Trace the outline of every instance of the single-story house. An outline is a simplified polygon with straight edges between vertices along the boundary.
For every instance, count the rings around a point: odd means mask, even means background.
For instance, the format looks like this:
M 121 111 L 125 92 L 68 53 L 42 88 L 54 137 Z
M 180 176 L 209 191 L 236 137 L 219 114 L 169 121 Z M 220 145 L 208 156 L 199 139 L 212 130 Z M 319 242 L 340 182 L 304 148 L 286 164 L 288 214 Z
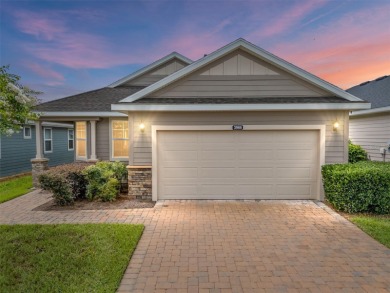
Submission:
M 374 80 L 365 82 L 349 89 L 346 91 L 352 94 L 371 103 L 372 107 L 371 109 L 354 111 L 350 114 L 350 138 L 352 142 L 362 146 L 367 152 L 371 160 L 390 162 L 390 76 L 383 76 Z
M 15 132 L 9 135 L 0 134 L 0 178 L 15 175 L 26 172 L 31 172 L 31 160 L 36 154 L 36 144 L 35 123 L 27 123 L 21 128 L 20 132 Z M 66 163 L 70 163 L 74 161 L 74 128 L 73 124 L 55 123 L 50 123 L 46 122 L 42 124 L 42 134 L 43 154 L 49 159 L 48 166 L 54 166 Z
M 129 180 L 129 193 L 143 198 L 160 199 L 322 199 L 322 189 L 320 168 L 322 164 L 348 162 L 348 135 L 349 111 L 370 108 L 370 104 L 268 52 L 241 38 L 193 62 L 179 53 L 173 53 L 103 88 L 42 104 L 38 108 L 42 115 L 38 125 L 44 121 L 69 122 L 75 123 L 75 160 L 122 160 L 128 164 Z M 45 164 L 45 159 L 41 150 L 41 146 L 37 145 L 37 156 L 34 164 Z

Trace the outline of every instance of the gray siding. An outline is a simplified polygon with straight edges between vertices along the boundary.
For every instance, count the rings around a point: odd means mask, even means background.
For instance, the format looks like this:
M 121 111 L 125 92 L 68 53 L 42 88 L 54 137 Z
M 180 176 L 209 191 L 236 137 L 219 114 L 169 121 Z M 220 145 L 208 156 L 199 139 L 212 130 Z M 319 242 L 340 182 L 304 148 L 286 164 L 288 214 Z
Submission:
M 383 161 L 383 156 L 379 153 L 379 149 L 388 145 L 390 141 L 390 113 L 386 113 L 382 114 L 378 114 L 370 116 L 350 117 L 350 138 L 353 143 L 360 145 L 367 151 L 369 155 L 371 160 L 379 161 Z M 387 153 L 386 160 L 388 162 L 390 162 L 390 153 Z
M 109 142 L 109 118 L 105 118 L 97 122 L 96 129 L 96 148 L 97 158 L 101 160 L 108 160 L 110 159 Z
M 0 150 L 1 148 L 0 169 L 0 177 L 3 177 L 31 171 L 31 159 L 35 157 L 36 153 L 35 127 L 31 125 L 32 139 L 23 139 L 23 132 L 13 134 L 12 136 L 7 136 L 1 135 L 1 143 Z M 65 163 L 69 163 L 74 161 L 74 151 L 68 151 L 67 144 L 67 128 L 60 128 L 52 127 L 53 133 L 53 153 L 43 155 L 49 159 L 49 166 L 53 166 Z
M 228 55 L 197 71 L 185 78 L 153 94 L 149 97 L 255 97 L 313 97 L 330 96 L 331 94 L 299 79 L 259 59 L 257 59 L 245 52 L 239 50 Z
M 173 59 L 166 63 L 161 65 L 153 70 L 146 73 L 121 85 L 122 86 L 147 86 L 152 84 L 179 70 L 186 66 L 187 64 L 177 59 Z
M 348 140 L 348 112 L 344 111 L 291 111 L 289 112 L 189 112 L 144 113 L 140 112 L 134 113 L 129 113 L 129 123 L 131 130 L 131 136 L 132 144 L 130 152 L 130 164 L 135 165 L 151 165 L 151 125 L 231 125 L 235 124 L 252 125 L 326 125 L 326 134 L 325 159 L 326 163 L 342 163 L 348 160 L 347 146 Z M 340 127 L 337 131 L 333 131 L 333 122 L 339 121 Z M 139 123 L 145 123 L 145 128 L 144 132 L 140 132 L 139 127 Z

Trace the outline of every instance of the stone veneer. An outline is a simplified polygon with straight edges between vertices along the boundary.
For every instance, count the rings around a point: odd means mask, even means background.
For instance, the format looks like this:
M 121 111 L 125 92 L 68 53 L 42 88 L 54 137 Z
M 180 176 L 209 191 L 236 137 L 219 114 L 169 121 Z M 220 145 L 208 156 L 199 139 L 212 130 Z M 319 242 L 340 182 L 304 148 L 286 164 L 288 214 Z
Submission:
M 127 166 L 128 172 L 128 194 L 135 197 L 137 199 L 148 200 L 152 200 L 152 166 Z
M 39 188 L 40 187 L 39 180 L 39 175 L 48 169 L 48 163 L 49 159 L 45 158 L 40 158 L 42 159 L 33 159 L 31 160 L 32 166 L 32 177 L 33 185 L 35 188 Z

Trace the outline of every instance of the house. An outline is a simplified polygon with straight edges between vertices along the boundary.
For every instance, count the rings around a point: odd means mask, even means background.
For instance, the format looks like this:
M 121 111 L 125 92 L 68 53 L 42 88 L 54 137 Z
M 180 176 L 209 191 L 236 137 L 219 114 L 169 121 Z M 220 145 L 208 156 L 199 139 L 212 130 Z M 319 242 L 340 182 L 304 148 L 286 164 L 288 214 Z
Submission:
M 350 115 L 350 138 L 353 143 L 360 145 L 366 150 L 371 160 L 390 162 L 390 76 L 383 76 L 372 81 L 368 81 L 349 89 L 346 91 L 352 94 L 371 103 L 372 108 L 368 110 L 353 111 Z
M 20 132 L 16 132 L 8 136 L 0 133 L 0 178 L 15 175 L 26 172 L 31 172 L 31 159 L 36 155 L 36 141 L 35 126 L 32 122 L 24 125 Z M 54 166 L 75 161 L 74 160 L 74 133 L 73 124 L 53 123 L 46 123 L 48 122 L 42 124 L 42 133 L 43 131 L 42 144 L 44 145 L 43 152 L 45 156 L 49 159 L 49 166 Z
M 75 123 L 76 160 L 122 160 L 128 164 L 129 192 L 140 198 L 165 199 L 322 199 L 321 166 L 326 163 L 339 163 L 348 161 L 348 133 L 349 111 L 370 108 L 370 104 L 242 39 L 239 39 L 194 62 L 177 53 L 173 53 L 138 71 L 104 88 L 40 105 L 38 109 L 43 115 L 37 125 L 45 121 L 66 121 Z M 45 160 L 38 144 L 36 164 L 44 164 Z

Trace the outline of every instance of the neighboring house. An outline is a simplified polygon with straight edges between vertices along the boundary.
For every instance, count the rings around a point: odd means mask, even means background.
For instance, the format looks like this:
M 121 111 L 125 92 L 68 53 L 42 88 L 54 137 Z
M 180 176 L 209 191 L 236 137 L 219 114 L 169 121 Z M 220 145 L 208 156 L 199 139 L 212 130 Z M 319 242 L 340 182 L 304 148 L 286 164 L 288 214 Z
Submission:
M 31 171 L 31 160 L 36 154 L 36 139 L 35 124 L 26 124 L 21 130 L 20 132 L 16 132 L 9 136 L 0 134 L 0 177 L 5 177 Z M 43 123 L 43 139 L 42 143 L 44 146 L 44 156 L 50 159 L 49 166 L 55 166 L 60 164 L 69 163 L 74 161 L 74 133 L 73 124 Z
M 239 39 L 194 62 L 175 52 L 148 66 L 104 88 L 42 104 L 37 109 L 43 113 L 41 121 L 66 121 L 75 123 L 76 160 L 121 160 L 129 164 L 129 193 L 154 200 L 163 199 L 322 199 L 320 166 L 326 163 L 339 163 L 348 161 L 348 131 L 349 111 L 369 108 L 370 104 L 242 39 Z M 37 150 L 37 163 L 45 162 L 39 144 Z
M 390 162 L 390 76 L 383 76 L 372 81 L 368 81 L 353 87 L 346 91 L 371 103 L 372 108 L 368 110 L 353 111 L 350 116 L 350 137 L 352 142 L 362 146 L 368 153 L 370 160 Z

